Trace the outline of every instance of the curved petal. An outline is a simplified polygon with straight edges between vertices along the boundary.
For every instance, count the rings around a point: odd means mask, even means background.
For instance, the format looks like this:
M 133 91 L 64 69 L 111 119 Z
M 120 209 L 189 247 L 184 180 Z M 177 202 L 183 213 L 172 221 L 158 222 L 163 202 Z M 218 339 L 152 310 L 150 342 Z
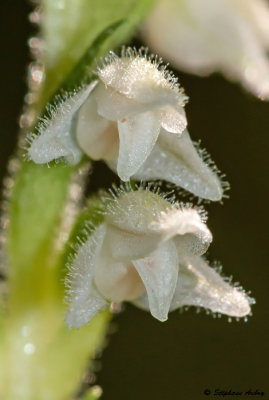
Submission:
M 124 181 L 128 181 L 133 174 L 140 168 L 150 154 L 157 140 L 160 130 L 160 122 L 157 115 L 153 112 L 147 112 L 128 118 L 124 121 L 119 121 L 118 124 L 120 143 L 117 170 L 119 177 Z
M 180 137 L 161 130 L 158 140 L 153 150 L 145 162 L 132 178 L 139 180 L 163 179 L 179 186 L 202 198 L 208 199 L 214 201 L 220 200 L 222 196 L 222 188 L 221 183 L 218 177 L 203 161 L 198 154 L 186 129 Z
M 102 159 L 109 160 L 115 158 L 118 152 L 119 142 L 117 126 L 115 123 L 111 122 L 100 116 L 97 112 L 97 104 L 94 95 L 90 95 L 86 102 L 81 108 L 79 112 L 76 133 L 77 140 L 80 147 L 86 154 L 94 160 L 98 160 Z
M 185 305 L 202 307 L 210 310 L 215 313 L 221 313 L 236 317 L 242 317 L 248 315 L 250 312 L 250 300 L 246 294 L 241 290 L 231 285 L 203 260 L 203 258 L 194 256 L 183 259 L 180 258 L 179 277 L 174 297 L 170 309 L 171 312 L 177 308 Z
M 186 129 L 187 125 L 187 121 L 185 112 L 183 108 L 184 107 L 182 107 L 178 105 L 177 107 L 167 106 L 161 109 L 160 112 L 161 125 L 166 131 L 177 134 L 180 134 Z
M 63 157 L 71 164 L 76 164 L 81 160 L 82 153 L 76 141 L 75 131 L 77 112 L 98 82 L 94 81 L 93 83 L 85 87 L 82 87 L 78 92 L 72 93 L 66 93 L 62 100 L 61 98 L 55 107 L 51 107 L 48 111 L 49 117 L 43 120 L 37 127 L 38 135 L 30 135 L 29 138 L 30 145 L 28 151 L 28 157 L 34 162 L 38 164 L 43 164 L 59 158 Z
M 69 272 L 66 284 L 68 288 L 66 298 L 67 301 L 70 305 L 66 317 L 66 322 L 69 327 L 81 327 L 90 321 L 97 312 L 105 307 L 107 303 L 104 299 L 96 290 L 93 285 L 93 281 L 94 269 L 101 249 L 105 234 L 105 225 L 101 224 L 90 236 L 86 242 L 81 245 L 71 264 L 69 266 Z
M 178 274 L 178 263 L 177 252 L 173 241 L 169 241 L 162 244 L 155 251 L 145 258 L 132 261 L 139 274 L 146 288 L 149 302 L 150 312 L 156 318 L 161 321 L 167 320 L 170 306 L 176 286 Z

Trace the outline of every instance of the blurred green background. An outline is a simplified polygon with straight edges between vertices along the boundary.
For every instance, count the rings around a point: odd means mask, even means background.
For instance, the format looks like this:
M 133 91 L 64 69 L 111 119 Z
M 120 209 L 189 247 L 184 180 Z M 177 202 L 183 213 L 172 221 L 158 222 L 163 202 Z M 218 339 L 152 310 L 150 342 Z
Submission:
M 257 390 L 265 392 L 264 398 L 269 398 L 268 368 L 268 281 L 269 217 L 268 213 L 269 195 L 268 163 L 269 157 L 269 103 L 262 102 L 242 91 L 240 87 L 225 81 L 218 75 L 205 79 L 178 73 L 180 81 L 190 98 L 187 110 L 190 132 L 194 140 L 200 139 L 220 169 L 227 174 L 227 178 L 231 185 L 230 198 L 224 201 L 224 205 L 216 204 L 205 205 L 210 214 L 208 224 L 214 235 L 214 241 L 208 254 L 210 260 L 221 260 L 225 275 L 233 275 L 233 282 L 239 281 L 247 290 L 251 290 L 257 302 L 253 309 L 253 314 L 248 323 L 234 321 L 228 324 L 226 317 L 214 319 L 203 312 L 198 314 L 192 309 L 182 314 L 172 313 L 167 323 L 160 323 L 147 314 L 127 304 L 124 312 L 115 317 L 107 343 L 101 359 L 101 369 L 97 375 L 97 382 L 104 389 L 103 400 L 160 400 L 169 399 L 198 400 L 212 397 L 202 394 L 206 388 L 238 391 Z M 1 180 L 5 174 L 7 161 L 15 147 L 19 116 L 26 88 L 25 81 L 27 64 L 29 60 L 27 41 L 34 30 L 28 21 L 28 14 L 31 8 L 24 0 L 15 0 L 1 3 L 0 66 L 1 74 L 0 118 L 1 124 Z M 91 191 L 108 183 L 113 175 L 101 162 L 94 169 L 90 185 Z

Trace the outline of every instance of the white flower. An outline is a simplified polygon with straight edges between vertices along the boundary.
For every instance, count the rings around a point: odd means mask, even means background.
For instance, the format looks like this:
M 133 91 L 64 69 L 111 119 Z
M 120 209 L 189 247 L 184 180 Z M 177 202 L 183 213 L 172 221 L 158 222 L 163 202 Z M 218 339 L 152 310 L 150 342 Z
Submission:
M 138 52 L 129 48 L 123 49 L 121 58 L 112 53 L 98 70 L 99 83 L 94 82 L 90 88 L 82 88 L 73 98 L 67 97 L 66 101 L 60 103 L 61 108 L 53 111 L 51 120 L 41 124 L 40 135 L 32 137 L 28 155 L 35 163 L 45 163 L 61 156 L 74 163 L 80 159 L 73 154 L 81 155 L 81 150 L 94 160 L 104 159 L 123 181 L 131 179 L 163 179 L 180 186 L 200 197 L 215 201 L 220 200 L 222 196 L 222 184 L 217 174 L 199 156 L 186 130 L 187 123 L 184 108 L 187 99 L 174 76 L 155 58 L 142 51 Z
M 109 204 L 105 219 L 79 248 L 71 263 L 68 281 L 68 301 L 70 305 L 67 316 L 67 326 L 79 327 L 90 321 L 97 311 L 105 307 L 108 300 L 118 302 L 127 300 L 132 301 L 141 307 L 148 308 L 153 316 L 161 321 L 165 321 L 169 311 L 179 307 L 182 303 L 202 306 L 231 315 L 241 316 L 249 313 L 249 303 L 245 294 L 227 284 L 199 258 L 207 249 L 213 237 L 204 222 L 204 217 L 198 210 L 171 203 L 156 193 L 140 189 L 141 190 L 120 193 L 119 197 Z
M 165 179 L 190 191 L 198 196 L 212 200 L 220 200 L 222 196 L 222 188 L 218 177 L 202 160 L 198 155 L 185 129 L 187 124 L 185 113 L 183 108 L 187 99 L 177 82 L 176 78 L 156 59 L 142 51 L 138 52 L 132 49 L 123 50 L 121 57 L 111 54 L 98 71 L 100 82 L 81 108 L 79 114 L 77 130 L 77 139 L 80 146 L 93 160 L 104 159 L 123 181 L 128 181 L 131 177 L 135 179 Z
M 269 43 L 269 6 L 267 0 L 160 0 L 145 24 L 143 34 L 145 41 L 157 52 L 168 59 L 173 65 L 188 72 L 199 74 L 206 74 L 216 71 L 220 72 L 230 79 L 238 81 L 255 95 L 265 99 L 269 99 L 269 61 L 268 57 Z

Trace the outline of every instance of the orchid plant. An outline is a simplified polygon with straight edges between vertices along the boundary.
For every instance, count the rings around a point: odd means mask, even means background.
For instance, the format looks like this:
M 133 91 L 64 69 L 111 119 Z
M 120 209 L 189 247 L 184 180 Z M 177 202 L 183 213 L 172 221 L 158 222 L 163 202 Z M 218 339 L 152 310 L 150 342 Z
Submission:
M 199 74 L 218 71 L 237 81 L 257 96 L 268 100 L 269 84 L 269 66 L 266 51 L 269 41 L 269 9 L 264 1 L 216 0 L 135 0 L 63 1 L 44 0 L 31 12 L 30 21 L 40 24 L 41 36 L 30 42 L 30 47 L 35 48 L 36 61 L 30 65 L 28 100 L 20 120 L 21 131 L 17 155 L 11 159 L 6 184 L 2 223 L 5 263 L 0 266 L 8 296 L 1 296 L 0 311 L 1 361 L 4 366 L 0 379 L 0 397 L 6 400 L 34 400 L 97 399 L 101 394 L 101 388 L 81 385 L 82 377 L 96 348 L 101 346 L 116 304 L 128 301 L 160 321 L 167 321 L 168 313 L 185 306 L 194 306 L 231 317 L 247 319 L 255 301 L 241 287 L 235 286 L 206 261 L 205 254 L 214 237 L 206 225 L 207 215 L 200 202 L 221 201 L 228 186 L 211 160 L 190 138 L 185 107 L 188 98 L 175 75 L 162 60 L 162 55 L 175 66 Z M 109 191 L 101 190 L 85 199 L 84 194 L 90 166 L 102 159 L 123 183 Z M 153 55 L 145 48 L 123 47 L 143 22 L 143 28 L 139 34 L 159 55 Z M 183 190 L 191 194 L 193 203 L 182 203 Z

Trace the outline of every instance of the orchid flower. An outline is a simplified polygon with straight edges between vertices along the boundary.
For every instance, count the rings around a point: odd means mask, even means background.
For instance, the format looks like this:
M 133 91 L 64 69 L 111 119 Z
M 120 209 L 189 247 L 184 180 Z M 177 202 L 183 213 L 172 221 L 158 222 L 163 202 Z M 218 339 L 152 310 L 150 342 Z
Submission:
M 169 60 L 174 66 L 187 72 L 203 75 L 217 71 L 234 81 L 239 81 L 244 87 L 255 95 L 263 99 L 269 99 L 269 61 L 268 57 L 269 43 L 269 6 L 267 0 L 160 0 L 145 24 L 143 31 L 143 37 L 153 50 Z
M 140 307 L 148 309 L 154 317 L 161 321 L 166 321 L 169 312 L 185 304 L 193 304 L 233 316 L 244 316 L 250 312 L 249 301 L 245 293 L 227 284 L 214 270 L 207 266 L 200 257 L 207 249 L 213 237 L 205 224 L 205 216 L 201 210 L 171 202 L 157 193 L 142 189 L 127 192 L 120 191 L 118 196 L 108 204 L 104 220 L 79 247 L 69 266 L 67 298 L 69 305 L 66 321 L 69 327 L 79 327 L 87 323 L 101 309 L 107 306 L 107 302 L 131 301 Z
M 124 181 L 132 179 L 163 179 L 181 187 L 200 197 L 215 201 L 220 200 L 223 192 L 222 184 L 218 176 L 200 156 L 192 142 L 186 129 L 187 123 L 184 108 L 187 98 L 174 76 L 155 58 L 143 50 L 139 51 L 129 48 L 124 48 L 120 57 L 111 52 L 97 71 L 99 82 L 91 84 L 89 88 L 82 88 L 76 95 L 79 105 L 73 101 L 73 107 L 70 107 L 71 99 L 67 98 L 68 106 L 67 112 L 54 111 L 51 123 L 41 124 L 40 135 L 32 137 L 28 153 L 30 159 L 37 163 L 45 163 L 57 158 L 65 157 L 69 163 L 68 155 L 75 152 L 84 152 L 93 160 L 105 160 L 109 167 Z M 65 109 L 63 101 L 60 106 Z

